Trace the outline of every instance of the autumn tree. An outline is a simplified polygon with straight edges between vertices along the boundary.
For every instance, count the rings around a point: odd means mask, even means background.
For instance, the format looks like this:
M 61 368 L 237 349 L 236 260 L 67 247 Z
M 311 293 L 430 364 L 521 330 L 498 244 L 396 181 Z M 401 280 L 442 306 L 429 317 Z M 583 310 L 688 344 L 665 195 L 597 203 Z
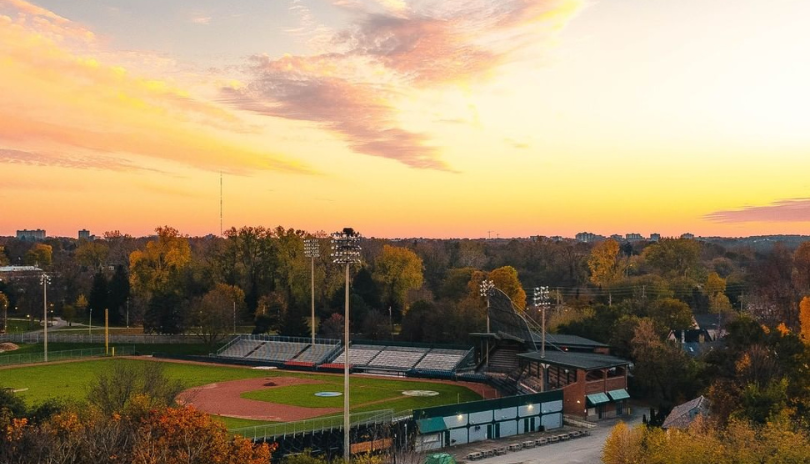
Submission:
M 144 315 L 144 328 L 146 332 L 156 331 L 160 333 L 179 333 L 183 328 L 184 312 L 184 301 L 182 293 L 182 280 L 185 270 L 191 262 L 191 250 L 187 237 L 181 235 L 176 229 L 166 226 L 156 228 L 157 238 L 148 242 L 143 250 L 136 250 L 130 254 L 130 282 L 135 293 L 147 306 Z
M 643 462 L 642 457 L 643 452 L 642 443 L 644 435 L 644 431 L 643 427 L 630 428 L 626 423 L 620 421 L 611 431 L 604 444 L 602 452 L 602 462 L 605 464 L 635 464 Z
M 694 324 L 692 311 L 687 304 L 679 300 L 672 298 L 664 298 L 653 303 L 650 308 L 650 315 L 661 333 L 665 333 L 670 330 L 685 330 L 691 328 Z
M 6 246 L 0 245 L 0 266 L 4 266 L 8 265 L 10 261 L 6 253 L 6 251 L 5 247 Z
M 596 244 L 592 250 L 587 262 L 591 274 L 590 278 L 591 282 L 607 290 L 608 294 L 608 304 L 612 306 L 612 298 L 611 287 L 621 279 L 624 271 L 624 262 L 619 253 L 619 243 L 613 239 L 608 239 Z
M 47 245 L 42 243 L 36 243 L 25 253 L 25 262 L 29 265 L 35 265 L 43 267 L 50 266 L 52 262 L 53 249 L 51 245 Z
M 810 293 L 810 241 L 801 243 L 794 253 L 793 257 L 794 273 L 793 271 L 794 282 L 797 289 L 804 294 Z
M 91 240 L 89 241 L 85 241 L 79 245 L 75 252 L 75 260 L 81 265 L 93 270 L 98 270 L 107 263 L 109 252 L 109 247 L 104 241 L 96 240 Z
M 237 308 L 241 311 L 244 306 L 244 292 L 238 287 L 220 283 L 202 297 L 191 311 L 193 329 L 200 338 L 211 350 L 232 331 L 235 321 Z
M 187 237 L 183 236 L 175 229 L 168 226 L 155 228 L 157 239 L 147 242 L 144 250 L 136 250 L 130 254 L 130 278 L 133 289 L 139 292 L 151 295 L 152 293 L 159 292 L 171 291 L 181 272 L 191 262 L 191 251 Z
M 147 402 L 150 407 L 168 406 L 174 404 L 175 398 L 183 389 L 182 383 L 167 376 L 162 365 L 156 362 L 148 362 L 118 361 L 113 364 L 110 369 L 100 373 L 88 388 L 87 398 L 90 403 L 96 406 L 106 415 L 122 412 L 134 401 Z
M 525 310 L 526 306 L 526 294 L 521 285 L 518 275 L 518 271 L 514 268 L 510 266 L 504 266 L 493 270 L 487 274 L 487 278 L 492 281 L 496 288 L 502 291 L 511 299 L 514 306 L 520 310 Z
M 412 251 L 406 248 L 384 245 L 382 253 L 376 260 L 373 275 L 374 279 L 381 285 L 383 303 L 399 310 L 403 313 L 407 312 L 408 302 L 406 298 L 408 290 L 420 288 L 423 283 L 423 267 L 422 260 Z
M 800 316 L 801 338 L 806 344 L 810 344 L 810 297 L 804 297 L 800 303 Z
M 226 244 L 217 256 L 217 265 L 219 273 L 223 282 L 233 285 L 237 285 L 245 291 L 245 298 L 248 312 L 255 312 L 261 295 L 273 291 L 272 273 L 276 258 L 272 231 L 261 226 L 255 227 L 246 226 L 239 229 L 232 228 L 225 232 L 227 239 Z
M 696 241 L 692 239 L 664 239 L 655 244 L 651 245 L 645 249 L 642 255 L 647 263 L 655 268 L 664 275 L 687 277 L 691 271 L 695 269 L 699 264 L 700 252 L 700 244 Z

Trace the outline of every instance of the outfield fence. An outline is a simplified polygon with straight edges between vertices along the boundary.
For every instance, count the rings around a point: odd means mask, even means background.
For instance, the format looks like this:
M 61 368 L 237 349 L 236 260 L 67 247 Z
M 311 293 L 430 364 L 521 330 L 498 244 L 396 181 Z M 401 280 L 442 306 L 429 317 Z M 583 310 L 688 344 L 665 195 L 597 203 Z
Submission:
M 48 362 L 78 359 L 107 356 L 108 355 L 104 348 L 88 348 L 81 349 L 53 351 L 49 351 L 48 356 Z M 0 356 L 0 366 L 40 363 L 44 363 L 44 352 L 30 353 Z M 115 355 L 133 355 L 136 351 L 136 346 L 119 346 L 115 347 L 111 347 L 109 354 L 115 353 Z
M 111 333 L 109 336 L 110 343 L 131 344 L 192 344 L 201 343 L 201 338 L 196 335 L 170 335 L 148 334 L 115 334 Z M 49 342 L 62 343 L 105 343 L 105 334 L 80 334 L 74 333 L 68 334 L 55 331 L 49 331 L 48 338 Z M 25 333 L 13 333 L 0 335 L 0 342 L 27 343 L 41 343 L 45 340 L 43 332 L 27 332 Z
M 279 438 L 296 435 L 343 430 L 343 415 L 337 415 L 292 422 L 278 423 L 231 429 L 231 433 L 238 434 L 255 441 L 272 441 Z M 393 423 L 394 419 L 394 410 L 387 409 L 374 411 L 350 414 L 350 427 L 368 426 Z

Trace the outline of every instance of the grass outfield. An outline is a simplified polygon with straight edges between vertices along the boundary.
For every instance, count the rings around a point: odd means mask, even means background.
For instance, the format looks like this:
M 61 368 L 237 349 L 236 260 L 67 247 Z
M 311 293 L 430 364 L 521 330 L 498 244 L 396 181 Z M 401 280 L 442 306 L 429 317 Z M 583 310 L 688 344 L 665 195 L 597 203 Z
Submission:
M 243 397 L 269 402 L 307 407 L 342 407 L 343 396 L 327 398 L 315 397 L 314 393 L 322 391 L 343 391 L 343 377 L 338 375 L 231 367 L 164 362 L 165 372 L 169 377 L 181 380 L 186 388 L 195 387 L 212 383 L 251 378 L 292 377 L 318 380 L 323 383 L 274 388 L 246 393 Z M 0 387 L 9 387 L 15 389 L 27 389 L 19 394 L 28 405 L 35 405 L 51 398 L 64 398 L 82 401 L 86 396 L 87 387 L 100 373 L 108 370 L 113 363 L 140 363 L 153 361 L 126 359 L 102 359 L 96 360 L 0 369 Z M 358 377 L 352 376 L 351 381 L 351 403 L 353 412 L 393 409 L 397 411 L 470 401 L 480 399 L 478 394 L 462 386 L 426 381 L 407 381 L 394 379 Z M 228 428 L 234 428 L 263 424 L 267 422 L 227 418 L 221 418 Z M 432 390 L 440 393 L 437 397 L 408 397 L 401 395 L 403 390 Z
M 480 399 L 480 395 L 464 387 L 444 383 L 408 381 L 382 378 L 352 377 L 350 387 L 350 407 L 353 412 L 360 412 L 387 409 L 401 411 Z M 320 376 L 307 378 L 316 378 L 324 383 L 299 385 L 253 391 L 240 395 L 244 398 L 282 404 L 320 408 L 341 408 L 343 404 L 343 397 L 316 397 L 315 393 L 325 391 L 343 392 L 343 376 Z M 440 393 L 436 396 L 418 397 L 406 396 L 401 393 L 406 390 L 430 390 Z

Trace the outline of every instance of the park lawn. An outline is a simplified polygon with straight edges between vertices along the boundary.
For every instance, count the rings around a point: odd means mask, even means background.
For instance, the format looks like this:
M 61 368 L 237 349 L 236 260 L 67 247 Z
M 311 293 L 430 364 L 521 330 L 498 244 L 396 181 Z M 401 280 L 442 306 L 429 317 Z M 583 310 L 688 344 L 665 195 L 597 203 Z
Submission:
M 35 329 L 39 329 L 39 326 L 30 324 L 29 320 L 25 320 L 13 319 L 9 318 L 7 322 L 7 327 L 8 333 L 18 333 L 27 332 Z
M 353 412 L 393 409 L 399 411 L 442 405 L 450 403 L 472 401 L 480 399 L 480 395 L 462 386 L 442 383 L 405 381 L 386 379 L 352 377 L 350 388 L 350 407 Z M 264 389 L 244 393 L 240 396 L 244 398 L 282 404 L 318 408 L 340 408 L 343 404 L 343 397 L 316 397 L 315 393 L 325 391 L 343 392 L 343 379 L 339 376 L 319 376 L 310 374 L 305 377 L 319 379 L 324 383 L 299 385 Z M 434 390 L 440 395 L 429 397 L 412 397 L 401 395 L 404 390 Z
M 0 369 L 0 387 L 28 390 L 18 393 L 28 405 L 35 405 L 52 398 L 63 398 L 71 400 L 83 400 L 86 396 L 87 387 L 100 373 L 108 371 L 113 363 L 140 363 L 153 361 L 109 358 L 89 361 L 70 362 Z M 186 388 L 217 382 L 266 376 L 268 372 L 249 369 L 174 363 L 163 363 L 167 375 L 171 378 L 181 380 Z

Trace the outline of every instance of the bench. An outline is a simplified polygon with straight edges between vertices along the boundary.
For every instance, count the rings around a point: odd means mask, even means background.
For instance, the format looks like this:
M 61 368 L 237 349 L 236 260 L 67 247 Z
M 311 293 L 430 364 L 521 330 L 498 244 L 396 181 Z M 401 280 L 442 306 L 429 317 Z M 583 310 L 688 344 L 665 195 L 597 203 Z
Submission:
M 567 440 L 569 440 L 571 438 L 570 434 L 566 433 L 561 435 L 560 434 L 560 439 L 564 441 Z
M 472 452 L 467 455 L 467 459 L 470 460 L 474 460 L 481 459 L 483 456 L 484 455 L 480 452 Z
M 582 435 L 580 431 L 574 431 L 570 433 L 571 438 L 577 438 L 581 436 Z
M 535 441 L 533 440 L 528 440 L 530 441 L 524 441 L 522 444 L 524 449 L 525 448 L 532 448 L 536 446 Z
M 555 443 L 560 441 L 560 437 L 555 435 L 556 436 L 552 436 L 548 439 L 550 443 Z
M 494 449 L 490 449 L 483 452 L 484 457 L 491 457 L 495 455 L 495 451 Z
M 522 444 L 518 443 L 516 443 L 508 445 L 508 449 L 511 451 L 520 451 L 522 448 Z
M 507 453 L 507 447 L 501 447 L 496 449 L 495 450 L 495 454 L 498 455 L 503 455 Z
M 542 446 L 547 444 L 548 443 L 548 439 L 546 438 L 538 438 L 540 439 L 536 439 L 535 442 L 537 446 Z

